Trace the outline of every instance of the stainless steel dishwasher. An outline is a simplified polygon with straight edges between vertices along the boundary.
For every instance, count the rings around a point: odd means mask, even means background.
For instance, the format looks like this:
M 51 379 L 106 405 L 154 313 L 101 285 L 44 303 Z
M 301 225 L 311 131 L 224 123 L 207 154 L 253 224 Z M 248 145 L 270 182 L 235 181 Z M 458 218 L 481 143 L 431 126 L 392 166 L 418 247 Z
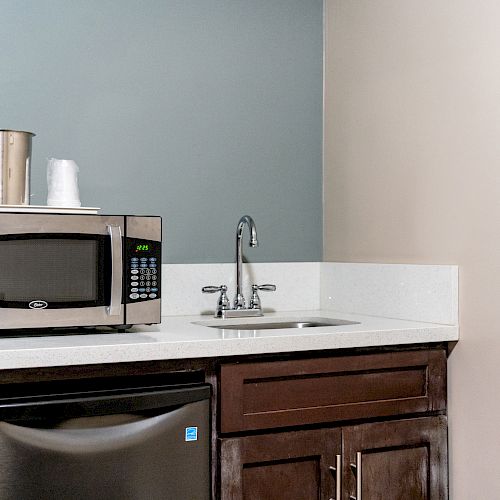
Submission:
M 43 394 L 32 394 L 0 398 L 0 500 L 97 500 L 208 500 L 210 496 L 210 417 L 209 408 L 210 386 L 206 384 L 183 384 L 127 387 L 122 381 L 119 388 L 104 388 L 67 392 L 68 381 L 63 389 L 45 383 Z

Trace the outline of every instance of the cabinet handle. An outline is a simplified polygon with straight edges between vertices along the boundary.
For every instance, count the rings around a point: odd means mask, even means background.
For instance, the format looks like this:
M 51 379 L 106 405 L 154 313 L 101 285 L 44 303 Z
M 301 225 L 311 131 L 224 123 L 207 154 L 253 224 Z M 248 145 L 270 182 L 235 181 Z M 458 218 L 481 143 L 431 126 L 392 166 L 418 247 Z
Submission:
M 329 466 L 329 470 L 330 470 L 332 474 L 335 474 L 335 478 L 336 486 L 335 485 L 336 494 L 335 498 L 331 498 L 328 500 L 341 500 L 341 455 L 337 454 L 336 457 L 336 463 L 335 467 L 333 466 Z
M 350 465 L 354 474 L 356 475 L 356 496 L 350 495 L 349 500 L 362 500 L 362 462 L 361 464 L 362 453 L 357 451 L 356 456 L 356 463 L 351 463 Z

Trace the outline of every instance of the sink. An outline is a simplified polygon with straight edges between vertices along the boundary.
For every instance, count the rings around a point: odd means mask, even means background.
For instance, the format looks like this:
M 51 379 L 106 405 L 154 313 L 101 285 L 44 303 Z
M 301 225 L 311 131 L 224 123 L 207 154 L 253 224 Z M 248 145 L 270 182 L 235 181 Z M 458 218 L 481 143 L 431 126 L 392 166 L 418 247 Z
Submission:
M 259 330 L 276 329 L 299 328 L 308 328 L 346 325 L 359 324 L 359 322 L 327 318 L 297 318 L 299 319 L 276 320 L 272 320 L 248 323 L 229 323 L 203 324 L 208 327 L 229 330 Z

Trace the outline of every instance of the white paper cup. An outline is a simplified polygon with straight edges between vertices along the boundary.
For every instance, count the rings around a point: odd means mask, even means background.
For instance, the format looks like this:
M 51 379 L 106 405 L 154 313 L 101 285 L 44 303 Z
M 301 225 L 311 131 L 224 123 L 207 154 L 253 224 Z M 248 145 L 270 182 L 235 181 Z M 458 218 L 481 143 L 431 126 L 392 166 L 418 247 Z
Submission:
M 78 182 L 78 178 L 79 166 L 72 160 L 61 160 L 53 158 L 48 160 L 47 169 L 47 181 L 48 189 L 47 206 L 72 207 L 77 207 L 81 206 L 79 195 Z

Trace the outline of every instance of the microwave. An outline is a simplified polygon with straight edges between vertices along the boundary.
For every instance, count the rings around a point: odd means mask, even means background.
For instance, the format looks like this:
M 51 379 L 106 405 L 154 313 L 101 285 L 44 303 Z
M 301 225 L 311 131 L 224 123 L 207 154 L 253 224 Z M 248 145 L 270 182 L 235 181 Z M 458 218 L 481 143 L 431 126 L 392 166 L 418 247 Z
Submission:
M 152 324 L 161 322 L 161 248 L 162 238 L 161 217 L 149 216 L 70 214 L 14 213 L 0 213 L 0 330 L 108 326 L 124 329 L 136 324 Z

